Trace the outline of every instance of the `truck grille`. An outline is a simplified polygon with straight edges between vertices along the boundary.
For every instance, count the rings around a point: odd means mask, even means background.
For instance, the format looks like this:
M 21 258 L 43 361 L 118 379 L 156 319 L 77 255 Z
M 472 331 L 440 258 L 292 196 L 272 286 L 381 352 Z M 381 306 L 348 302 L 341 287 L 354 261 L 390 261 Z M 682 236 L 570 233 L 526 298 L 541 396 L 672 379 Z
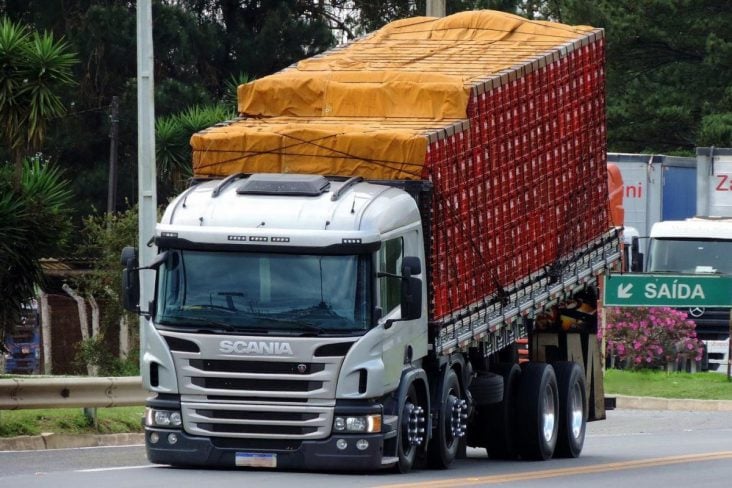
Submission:
M 243 405 L 182 402 L 183 420 L 186 431 L 195 435 L 223 437 L 254 438 L 265 436 L 276 439 L 310 439 L 326 437 L 329 433 L 333 418 L 333 408 L 324 407 L 277 405 Z
M 222 372 L 245 373 L 276 374 L 303 374 L 316 373 L 324 370 L 325 365 L 321 363 L 274 362 L 260 361 L 241 361 L 219 360 L 190 360 L 189 364 L 193 367 L 203 371 Z M 303 372 L 298 369 L 299 365 L 304 367 Z
M 326 438 L 331 432 L 338 374 L 350 346 L 357 338 L 346 342 L 342 337 L 329 344 L 310 338 L 288 338 L 291 354 L 276 355 L 256 354 L 222 354 L 220 343 L 229 336 L 203 335 L 187 335 L 165 331 L 164 335 L 169 344 L 174 339 L 190 342 L 192 346 L 170 348 L 174 360 L 181 402 L 184 429 L 190 434 L 244 442 L 288 440 L 297 441 Z M 236 336 L 232 340 L 250 340 Z

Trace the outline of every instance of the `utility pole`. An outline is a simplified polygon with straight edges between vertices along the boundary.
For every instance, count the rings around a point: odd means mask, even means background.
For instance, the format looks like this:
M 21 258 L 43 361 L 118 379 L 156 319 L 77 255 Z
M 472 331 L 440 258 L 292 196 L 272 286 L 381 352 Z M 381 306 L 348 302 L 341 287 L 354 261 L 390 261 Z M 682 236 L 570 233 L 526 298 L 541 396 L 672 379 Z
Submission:
M 112 215 L 116 210 L 117 176 L 118 140 L 119 106 L 117 96 L 113 96 L 110 108 L 110 134 L 109 132 L 110 142 L 109 173 L 108 186 L 107 214 Z
M 446 13 L 446 0 L 427 0 L 426 5 L 426 16 L 431 17 L 445 17 Z
M 154 97 L 152 21 L 152 13 L 151 0 L 138 0 L 137 5 L 137 106 L 138 128 L 138 223 L 139 227 L 138 256 L 140 266 L 146 266 L 151 262 L 157 251 L 156 247 L 148 244 L 154 233 L 157 210 L 154 125 Z M 140 306 L 143 311 L 147 311 L 152 297 L 154 277 L 149 270 L 140 270 Z M 151 325 L 144 315 L 140 315 L 140 336 L 141 344 L 147 344 L 146 337 L 149 333 L 148 329 Z M 149 384 L 149 372 L 141 369 L 143 385 Z M 140 358 L 144 357 L 144 351 L 141 351 Z

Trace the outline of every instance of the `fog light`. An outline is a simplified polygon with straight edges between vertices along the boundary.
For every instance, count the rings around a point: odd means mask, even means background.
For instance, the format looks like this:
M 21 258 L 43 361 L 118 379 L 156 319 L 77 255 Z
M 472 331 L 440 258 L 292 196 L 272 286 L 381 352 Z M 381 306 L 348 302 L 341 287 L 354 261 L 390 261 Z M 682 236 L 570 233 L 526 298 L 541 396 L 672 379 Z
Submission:
M 151 443 L 153 444 L 157 444 L 159 440 L 159 434 L 156 432 L 152 432 L 154 433 L 151 433 L 149 438 Z
M 359 439 L 356 444 L 357 449 L 361 451 L 362 451 L 366 450 L 369 446 L 369 442 L 365 439 Z
M 344 439 L 338 439 L 336 443 L 337 448 L 340 450 L 344 450 L 346 449 L 348 445 L 346 440 Z
M 178 442 L 178 438 L 176 434 L 174 433 L 170 433 L 167 437 L 168 443 L 172 445 L 176 444 Z

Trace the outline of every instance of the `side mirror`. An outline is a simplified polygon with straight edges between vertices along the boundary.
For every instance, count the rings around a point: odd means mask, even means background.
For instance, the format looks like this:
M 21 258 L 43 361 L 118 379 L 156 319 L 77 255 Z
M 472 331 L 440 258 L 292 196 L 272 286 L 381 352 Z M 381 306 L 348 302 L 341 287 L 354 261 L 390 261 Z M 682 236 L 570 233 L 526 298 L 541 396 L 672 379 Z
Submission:
M 412 320 L 419 319 L 422 314 L 422 279 L 411 277 L 402 277 L 401 296 L 401 320 Z
M 413 276 L 421 274 L 421 263 L 418 257 L 411 256 L 407 256 L 403 258 L 401 271 L 402 277 Z
M 422 314 L 422 280 L 413 276 L 421 274 L 421 262 L 418 257 L 410 256 L 405 256 L 402 261 L 401 274 L 401 320 L 412 320 L 419 319 Z
M 122 300 L 123 308 L 131 312 L 139 313 L 140 287 L 138 256 L 137 249 L 129 246 L 123 249 L 121 255 L 121 262 L 124 266 L 122 274 L 122 283 L 123 291 Z
M 396 278 L 401 280 L 400 298 L 401 312 L 401 317 L 398 319 L 390 319 L 385 324 L 385 329 L 390 328 L 394 322 L 419 319 L 422 314 L 422 280 L 413 276 L 421 273 L 421 262 L 418 257 L 408 256 L 403 258 L 401 270 L 401 275 L 397 275 L 384 272 L 378 273 L 380 277 Z

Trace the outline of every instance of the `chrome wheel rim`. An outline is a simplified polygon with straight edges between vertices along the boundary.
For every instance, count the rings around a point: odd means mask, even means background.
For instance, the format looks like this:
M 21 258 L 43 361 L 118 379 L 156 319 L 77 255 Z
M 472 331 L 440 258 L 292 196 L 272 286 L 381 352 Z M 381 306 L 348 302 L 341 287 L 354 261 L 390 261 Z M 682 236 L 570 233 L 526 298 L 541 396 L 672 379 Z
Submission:
M 569 404 L 571 418 L 570 419 L 572 436 L 576 439 L 581 437 L 584 417 L 584 407 L 580 382 L 576 382 L 572 389 L 570 399 L 570 406 Z
M 551 442 L 554 436 L 556 420 L 556 407 L 553 392 L 551 385 L 547 385 L 544 392 L 542 406 L 542 433 L 544 438 L 547 443 Z

